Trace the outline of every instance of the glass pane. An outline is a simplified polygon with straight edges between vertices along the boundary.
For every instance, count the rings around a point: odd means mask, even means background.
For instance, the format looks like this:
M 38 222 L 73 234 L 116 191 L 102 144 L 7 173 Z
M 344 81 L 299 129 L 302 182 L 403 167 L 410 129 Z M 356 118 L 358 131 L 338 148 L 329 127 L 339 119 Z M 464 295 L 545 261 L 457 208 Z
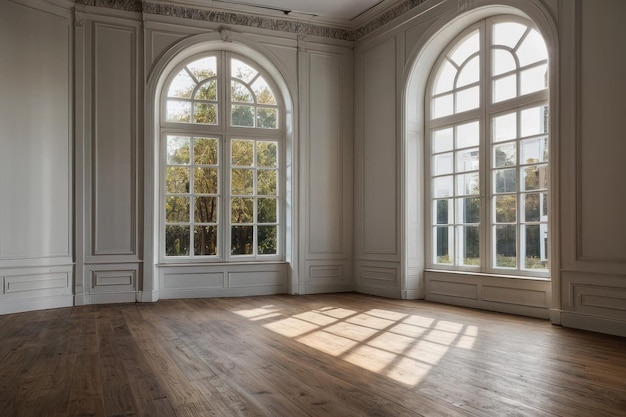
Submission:
M 462 67 L 458 76 L 456 86 L 457 88 L 465 86 L 470 84 L 479 82 L 480 74 L 479 61 L 479 57 L 475 56 Z
M 167 196 L 166 199 L 165 208 L 165 212 L 166 222 L 171 223 L 176 223 L 189 222 L 190 218 L 190 197 L 172 196 Z
M 165 248 L 166 256 L 189 256 L 190 252 L 190 226 L 177 226 L 167 225 L 165 228 Z
M 210 103 L 194 103 L 194 123 L 217 125 L 217 105 Z
M 473 147 L 479 145 L 479 121 L 473 122 L 456 126 L 456 147 L 459 148 Z
M 504 22 L 500 23 L 493 24 L 493 45 L 503 45 L 508 47 L 512 49 L 517 45 L 522 35 L 523 35 L 527 28 L 526 26 L 519 23 L 511 22 Z
M 265 255 L 272 255 L 277 253 L 277 226 L 258 226 L 258 254 Z
M 250 127 L 254 127 L 254 107 L 250 106 L 238 105 L 232 105 L 231 124 L 234 126 Z
M 277 142 L 272 142 L 258 141 L 257 144 L 257 166 L 262 167 L 277 167 Z
M 233 166 L 253 166 L 254 162 L 254 141 L 248 140 L 231 140 L 231 162 Z
M 258 212 L 257 215 L 258 223 L 277 223 L 277 198 L 258 198 L 257 203 L 257 208 Z
M 530 139 L 521 141 L 520 146 L 521 155 L 520 160 L 522 164 L 527 164 L 541 162 L 548 162 L 548 137 L 542 137 L 544 138 Z
M 496 79 L 493 84 L 493 102 L 498 102 L 509 99 L 517 97 L 517 84 L 516 77 L 518 77 L 514 74 L 502 78 Z
M 516 238 L 516 226 L 512 225 L 496 225 L 495 230 L 496 251 L 495 267 L 510 268 L 516 268 L 517 264 L 516 255 L 517 257 Z
M 465 60 L 473 54 L 478 52 L 480 48 L 480 38 L 479 31 L 477 30 L 470 34 L 455 47 L 449 56 L 457 65 L 457 66 L 461 66 Z
M 194 170 L 194 192 L 198 194 L 218 194 L 218 168 L 204 168 L 196 167 Z
M 520 92 L 522 95 L 527 94 L 547 88 L 548 82 L 547 65 L 541 65 L 541 66 L 532 68 L 521 72 L 520 77 Z
M 528 191 L 546 189 L 548 188 L 548 174 L 547 165 L 531 165 L 533 166 L 528 166 L 521 169 L 523 177 L 523 191 Z
M 462 258 L 459 260 L 459 264 L 463 265 L 480 266 L 480 251 L 479 230 L 478 226 L 461 226 L 457 228 L 457 241 L 459 245 L 457 249 L 457 254 L 462 254 Z
M 457 70 L 450 62 L 446 60 L 441 66 L 435 82 L 434 94 L 439 94 L 447 92 L 452 90 L 454 85 L 454 81 L 457 71 Z
M 217 223 L 218 205 L 218 197 L 200 196 L 195 198 L 194 221 L 198 223 Z
M 454 241 L 452 233 L 453 233 L 453 226 L 438 226 L 433 229 L 433 244 L 434 262 L 440 264 L 452 264 L 453 257 L 450 251 L 450 245 Z
M 187 65 L 187 67 L 193 75 L 198 81 L 201 81 L 208 78 L 215 77 L 217 73 L 217 64 L 216 57 L 206 57 L 195 61 Z
M 218 140 L 211 138 L 194 138 L 194 164 L 213 165 L 218 165 Z
M 524 209 L 523 211 L 524 217 L 521 221 L 528 222 L 539 222 L 541 219 L 541 206 L 540 208 L 541 200 L 541 193 L 530 193 L 525 195 L 524 196 Z
M 478 86 L 459 91 L 456 94 L 456 113 L 471 110 L 479 107 L 479 100 L 480 94 Z
M 548 194 L 546 193 L 542 193 L 542 197 L 541 212 L 542 216 L 544 219 L 544 221 L 547 220 L 548 212 Z
M 495 193 L 508 193 L 517 191 L 516 178 L 516 169 L 500 169 L 494 171 L 494 187 Z
M 217 81 L 213 79 L 214 80 L 209 80 L 202 84 L 198 90 L 197 90 L 195 95 L 195 99 L 212 100 L 217 100 Z
M 457 175 L 456 178 L 457 184 L 456 195 L 475 195 L 479 194 L 479 173 L 471 173 L 469 174 L 465 174 Z
M 447 153 L 443 154 L 438 154 L 433 157 L 433 175 L 442 175 L 449 174 L 453 173 L 453 153 Z
M 498 168 L 512 166 L 516 165 L 516 143 L 508 143 L 505 144 L 493 146 L 494 154 L 494 166 Z
M 433 153 L 445 152 L 453 149 L 453 129 L 451 128 L 444 129 L 432 132 L 432 143 Z
M 542 270 L 546 270 L 548 266 L 547 235 L 547 225 L 528 225 L 523 227 L 523 238 L 522 243 L 525 250 L 524 259 L 524 269 Z
M 540 34 L 535 30 L 531 29 L 527 36 L 524 39 L 516 52 L 521 66 L 524 66 L 547 59 L 548 56 L 546 46 L 544 41 Z
M 432 99 L 432 114 L 433 112 L 432 118 L 437 118 L 442 117 L 453 114 L 453 94 L 448 94 L 443 96 Z
M 517 121 L 516 112 L 507 114 L 495 117 L 492 119 L 493 133 L 493 141 L 498 142 L 517 138 Z
M 456 152 L 456 172 L 462 172 L 478 170 L 479 168 L 479 153 L 478 148 L 472 148 Z
M 240 82 L 232 80 L 231 83 L 231 99 L 233 102 L 250 103 L 254 103 L 254 98 L 252 92 L 245 85 Z
M 191 103 L 187 102 L 172 100 L 168 100 L 166 104 L 166 117 L 167 121 L 178 122 L 190 122 L 191 108 Z
M 270 195 L 274 196 L 277 195 L 277 170 L 257 170 L 257 195 Z
M 167 153 L 167 164 L 189 164 L 190 156 L 190 137 L 168 136 L 167 139 L 166 149 Z
M 233 226 L 231 229 L 231 255 L 249 255 L 253 254 L 253 246 L 254 226 Z
M 259 77 L 251 86 L 256 96 L 257 103 L 261 104 L 265 104 L 276 105 L 277 103 L 274 94 L 264 78 Z
M 493 75 L 498 75 L 518 69 L 513 55 L 509 51 L 501 49 L 493 49 Z
M 250 169 L 233 169 L 231 172 L 232 177 L 231 180 L 231 189 L 233 195 L 253 195 L 253 184 L 254 179 L 253 177 L 254 171 Z
M 194 255 L 199 256 L 209 256 L 217 254 L 217 226 L 194 226 Z
M 277 128 L 277 108 L 272 108 L 258 107 L 257 110 L 257 127 L 262 128 L 271 128 L 269 129 Z
M 191 98 L 191 95 L 196 85 L 196 83 L 188 73 L 183 69 L 175 76 L 170 85 L 168 91 L 168 97 Z
M 165 185 L 166 193 L 189 193 L 189 167 L 175 167 L 167 166 L 165 174 L 166 176 L 165 181 Z
M 443 199 L 441 200 L 436 200 L 433 202 L 434 208 L 433 215 L 435 224 L 450 224 L 454 223 L 453 216 L 452 217 L 453 209 L 453 199 Z
M 238 79 L 242 80 L 248 84 L 258 73 L 257 71 L 248 65 L 239 60 L 235 59 L 231 59 L 231 76 Z
M 244 223 L 254 223 L 254 198 L 231 198 L 231 223 L 239 224 Z
M 473 197 L 471 198 L 465 198 L 457 199 L 457 223 L 464 224 L 470 223 L 475 224 L 480 223 L 480 198 Z
M 521 111 L 521 136 L 525 137 L 534 135 L 543 134 L 548 132 L 548 106 L 541 106 L 527 109 Z
M 495 223 L 509 223 L 516 222 L 517 216 L 517 195 L 504 195 L 500 196 L 495 196 Z
M 447 176 L 443 177 L 438 177 L 433 180 L 433 197 L 435 198 L 448 197 L 453 196 L 453 176 Z

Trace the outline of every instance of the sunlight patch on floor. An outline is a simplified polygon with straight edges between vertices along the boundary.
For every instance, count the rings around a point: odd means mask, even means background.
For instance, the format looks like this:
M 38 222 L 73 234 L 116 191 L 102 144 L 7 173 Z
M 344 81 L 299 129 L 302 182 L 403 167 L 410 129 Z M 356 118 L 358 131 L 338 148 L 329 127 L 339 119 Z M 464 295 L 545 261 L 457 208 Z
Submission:
M 370 371 L 375 372 L 407 385 L 414 386 L 424 379 L 444 358 L 447 352 L 452 348 L 473 349 L 479 330 L 477 326 L 442 320 L 420 315 L 411 315 L 390 310 L 376 309 L 360 312 L 342 308 L 324 307 L 289 316 L 285 315 L 271 305 L 252 309 L 236 311 L 235 313 L 252 321 L 265 321 L 262 326 L 280 335 L 291 338 L 314 349 Z

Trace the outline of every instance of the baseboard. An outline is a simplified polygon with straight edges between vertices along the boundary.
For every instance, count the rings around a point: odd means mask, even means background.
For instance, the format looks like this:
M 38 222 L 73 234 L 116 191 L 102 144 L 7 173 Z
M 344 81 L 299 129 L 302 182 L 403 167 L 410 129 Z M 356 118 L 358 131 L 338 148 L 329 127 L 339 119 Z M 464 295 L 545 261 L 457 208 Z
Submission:
M 359 293 L 371 295 L 395 299 L 405 299 L 404 295 L 404 291 L 399 288 L 388 288 L 372 286 L 362 285 L 357 284 L 355 291 Z
M 626 321 L 622 321 L 608 318 L 601 317 L 582 314 L 574 312 L 562 311 L 560 313 L 561 322 L 560 323 L 563 327 L 574 328 L 582 330 L 597 332 L 619 336 L 626 337 Z
M 3 300 L 0 306 L 0 314 L 11 314 L 37 310 L 43 310 L 55 308 L 70 307 L 74 306 L 74 300 L 72 295 L 63 295 L 61 296 L 55 296 L 25 299 L 7 300 Z

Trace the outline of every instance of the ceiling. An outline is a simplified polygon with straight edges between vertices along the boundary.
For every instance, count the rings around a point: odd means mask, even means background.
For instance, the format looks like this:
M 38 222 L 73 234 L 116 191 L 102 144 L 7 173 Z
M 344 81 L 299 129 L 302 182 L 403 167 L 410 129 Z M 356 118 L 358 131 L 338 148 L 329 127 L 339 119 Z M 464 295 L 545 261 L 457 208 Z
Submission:
M 332 24 L 352 28 L 362 24 L 386 10 L 392 6 L 397 4 L 402 0 L 169 0 L 175 3 L 184 3 L 213 8 L 258 14 L 265 14 L 314 22 Z

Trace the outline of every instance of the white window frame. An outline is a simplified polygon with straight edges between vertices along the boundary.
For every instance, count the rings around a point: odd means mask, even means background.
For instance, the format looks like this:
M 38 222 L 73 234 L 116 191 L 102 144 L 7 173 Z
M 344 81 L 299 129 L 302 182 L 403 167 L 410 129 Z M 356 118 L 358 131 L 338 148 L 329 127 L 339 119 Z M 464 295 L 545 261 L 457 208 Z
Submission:
M 425 163 L 425 193 L 424 218 L 426 227 L 425 234 L 425 268 L 434 270 L 513 277 L 544 279 L 550 279 L 550 268 L 549 261 L 546 270 L 535 271 L 521 268 L 522 252 L 520 247 L 521 219 L 519 196 L 524 195 L 520 188 L 521 179 L 519 172 L 522 166 L 518 163 L 514 166 L 518 171 L 516 194 L 518 196 L 516 224 L 518 233 L 516 237 L 516 249 L 517 265 L 516 269 L 494 267 L 495 241 L 492 231 L 494 224 L 492 220 L 494 215 L 491 200 L 492 194 L 491 119 L 499 114 L 545 105 L 552 109 L 549 104 L 549 84 L 546 89 L 496 103 L 491 103 L 493 78 L 491 74 L 491 30 L 487 30 L 490 24 L 505 21 L 518 22 L 538 31 L 533 22 L 517 16 L 509 15 L 499 15 L 485 18 L 461 31 L 445 48 L 431 69 L 424 96 L 425 133 L 424 137 Z M 435 263 L 434 258 L 436 253 L 433 229 L 436 225 L 433 214 L 432 166 L 431 131 L 475 120 L 479 120 L 479 160 L 480 208 L 481 206 L 479 233 L 480 266 L 466 265 Z M 479 108 L 442 117 L 431 119 L 431 104 L 436 76 L 443 61 L 450 51 L 466 36 L 477 29 L 480 29 L 480 53 L 481 72 L 479 85 L 480 103 Z M 519 153 L 520 135 L 515 142 Z M 546 228 L 550 240 L 549 226 L 546 221 Z M 456 199 L 456 191 L 449 199 Z M 449 242 L 450 249 L 457 244 Z M 551 133 L 547 131 L 548 143 Z M 548 200 L 551 193 L 547 190 Z M 519 67 L 517 73 L 519 78 Z
M 159 263 L 168 264 L 193 263 L 206 263 L 273 262 L 285 260 L 286 212 L 285 206 L 286 186 L 286 154 L 285 137 L 286 115 L 285 106 L 278 87 L 270 75 L 256 62 L 232 51 L 217 50 L 196 54 L 187 58 L 175 67 L 166 75 L 158 106 L 160 117 L 158 184 L 158 255 Z M 190 241 L 190 254 L 186 256 L 166 256 L 165 239 L 165 187 L 166 139 L 168 135 L 217 138 L 219 142 L 219 176 L 218 193 L 219 199 L 218 220 L 218 249 L 216 255 L 194 255 Z M 277 247 L 276 254 L 267 255 L 257 254 L 256 221 L 252 255 L 231 255 L 230 190 L 230 179 L 231 165 L 230 152 L 232 139 L 246 139 L 260 141 L 273 141 L 278 143 L 277 216 Z M 168 87 L 173 78 L 190 62 L 209 56 L 217 56 L 217 73 L 218 109 L 216 125 L 167 121 L 166 111 Z M 231 90 L 230 58 L 238 60 L 256 69 L 271 88 L 277 101 L 277 128 L 264 128 L 232 126 L 230 122 Z

